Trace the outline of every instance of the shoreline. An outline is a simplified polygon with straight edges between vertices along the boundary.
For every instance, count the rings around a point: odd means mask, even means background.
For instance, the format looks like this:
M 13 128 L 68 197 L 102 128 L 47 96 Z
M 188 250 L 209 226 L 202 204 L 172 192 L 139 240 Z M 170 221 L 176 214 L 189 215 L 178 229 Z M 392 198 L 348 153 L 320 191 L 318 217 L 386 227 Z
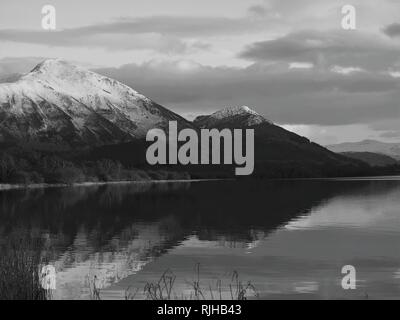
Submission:
M 146 184 L 169 183 L 173 183 L 196 182 L 217 181 L 228 180 L 226 179 L 178 179 L 174 180 L 148 180 L 126 181 L 120 181 L 98 182 L 87 182 L 68 184 L 49 184 L 45 183 L 37 184 L 26 184 L 28 185 L 20 184 L 4 184 L 0 183 L 0 191 L 14 190 L 19 189 L 29 189 L 52 188 L 79 187 L 87 187 L 96 186 L 111 185 L 134 184 Z
M 307 178 L 295 178 L 275 179 L 268 179 L 271 181 L 396 181 L 400 180 L 400 175 L 385 175 L 379 176 L 373 175 L 375 176 L 360 176 L 338 177 L 329 177 Z
M 63 183 L 55 184 L 44 183 L 38 184 L 14 184 L 0 183 L 0 191 L 24 189 L 56 188 L 77 187 L 85 187 L 109 185 L 138 184 L 146 184 L 169 183 L 199 182 L 222 181 L 236 180 L 227 178 L 225 179 L 185 179 L 163 180 L 147 180 L 125 181 L 91 182 L 85 182 L 69 184 L 61 184 Z M 264 179 L 267 181 L 380 181 L 400 181 L 400 176 L 392 175 L 387 176 L 362 176 L 346 177 L 314 178 L 298 178 L 276 179 Z

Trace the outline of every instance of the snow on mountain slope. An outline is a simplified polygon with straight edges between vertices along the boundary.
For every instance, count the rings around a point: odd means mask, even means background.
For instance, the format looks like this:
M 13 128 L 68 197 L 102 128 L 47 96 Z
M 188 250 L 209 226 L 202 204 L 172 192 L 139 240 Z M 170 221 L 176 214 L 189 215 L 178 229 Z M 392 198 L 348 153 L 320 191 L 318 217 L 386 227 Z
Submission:
M 248 127 L 258 125 L 263 123 L 267 123 L 271 124 L 271 122 L 253 110 L 246 106 L 242 106 L 238 107 L 228 107 L 207 116 L 200 116 L 195 119 L 194 122 L 197 126 L 201 127 L 205 127 L 209 128 L 217 126 L 225 126 L 233 128 L 237 128 Z
M 345 143 L 327 146 L 328 149 L 334 152 L 340 153 L 347 152 L 368 152 L 381 154 L 386 155 L 392 157 L 397 160 L 400 160 L 400 143 L 386 143 L 378 141 L 372 140 L 364 140 L 364 141 L 352 143 Z
M 84 69 L 59 59 L 49 59 L 39 64 L 29 73 L 19 78 L 16 82 L 0 84 L 0 141 L 18 141 L 52 143 L 66 145 L 99 145 L 127 141 L 137 138 L 144 138 L 148 130 L 157 127 L 166 128 L 169 121 L 175 120 L 183 126 L 190 126 L 190 123 L 178 115 L 157 104 L 129 87 L 117 81 Z

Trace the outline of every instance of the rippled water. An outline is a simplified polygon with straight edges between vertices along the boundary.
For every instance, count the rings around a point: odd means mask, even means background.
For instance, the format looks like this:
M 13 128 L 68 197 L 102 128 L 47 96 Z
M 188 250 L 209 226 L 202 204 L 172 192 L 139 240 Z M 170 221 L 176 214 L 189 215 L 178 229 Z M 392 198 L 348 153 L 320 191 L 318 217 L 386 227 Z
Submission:
M 0 192 L 0 238 L 15 233 L 27 232 L 31 236 L 45 239 L 41 254 L 57 269 L 57 289 L 53 297 L 61 299 L 83 299 L 89 297 L 88 280 L 95 278 L 103 299 L 123 299 L 127 288 L 139 290 L 135 298 L 144 298 L 142 289 L 147 283 L 157 281 L 166 269 L 170 269 L 176 277 L 174 293 L 177 297 L 188 296 L 191 291 L 191 283 L 197 278 L 196 265 L 200 263 L 200 279 L 204 292 L 216 289 L 220 280 L 222 296 L 229 298 L 229 285 L 235 270 L 243 282 L 251 281 L 261 298 L 326 299 L 400 298 L 400 178 L 392 177 L 388 179 L 366 179 L 254 182 L 221 181 L 117 185 L 6 191 Z M 357 270 L 357 291 L 344 291 L 341 286 L 341 270 L 344 265 L 354 265 Z

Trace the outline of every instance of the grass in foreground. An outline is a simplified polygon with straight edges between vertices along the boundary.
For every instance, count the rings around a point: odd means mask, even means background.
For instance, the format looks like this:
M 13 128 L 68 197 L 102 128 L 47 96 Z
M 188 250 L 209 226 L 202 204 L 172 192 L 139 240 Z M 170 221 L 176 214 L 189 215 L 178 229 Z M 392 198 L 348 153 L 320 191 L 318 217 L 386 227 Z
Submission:
M 42 265 L 41 248 L 41 240 L 33 240 L 26 236 L 17 234 L 9 236 L 0 242 L 0 300 L 47 300 L 49 298 L 49 292 L 41 287 L 40 265 Z
M 258 298 L 259 296 L 255 287 L 251 282 L 241 282 L 238 272 L 234 271 L 226 283 L 219 279 L 213 285 L 209 284 L 205 287 L 201 282 L 200 266 L 198 263 L 195 268 L 195 279 L 190 282 L 186 281 L 190 292 L 186 294 L 178 294 L 175 289 L 176 285 L 176 275 L 170 270 L 165 271 L 157 282 L 151 283 L 147 283 L 142 290 L 145 299 L 158 301 L 167 300 L 224 300 L 229 299 L 239 301 L 246 300 L 252 298 Z M 101 300 L 101 294 L 100 289 L 96 287 L 96 276 L 89 281 L 90 294 L 91 300 Z M 141 289 L 137 288 L 130 287 L 125 291 L 124 300 L 137 300 Z

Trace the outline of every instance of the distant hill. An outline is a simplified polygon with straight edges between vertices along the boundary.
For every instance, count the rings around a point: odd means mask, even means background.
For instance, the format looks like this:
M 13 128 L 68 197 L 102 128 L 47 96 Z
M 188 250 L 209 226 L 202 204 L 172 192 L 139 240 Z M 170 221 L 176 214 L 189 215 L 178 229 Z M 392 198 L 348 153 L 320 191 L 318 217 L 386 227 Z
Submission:
M 387 166 L 398 164 L 400 162 L 395 159 L 386 155 L 376 153 L 368 152 L 344 152 L 340 154 L 352 158 L 360 160 L 365 162 L 372 166 L 382 167 Z
M 340 153 L 347 152 L 367 152 L 381 154 L 386 155 L 400 161 L 400 143 L 387 143 L 374 140 L 365 140 L 360 142 L 348 143 L 344 143 L 325 146 L 330 150 L 334 152 Z

